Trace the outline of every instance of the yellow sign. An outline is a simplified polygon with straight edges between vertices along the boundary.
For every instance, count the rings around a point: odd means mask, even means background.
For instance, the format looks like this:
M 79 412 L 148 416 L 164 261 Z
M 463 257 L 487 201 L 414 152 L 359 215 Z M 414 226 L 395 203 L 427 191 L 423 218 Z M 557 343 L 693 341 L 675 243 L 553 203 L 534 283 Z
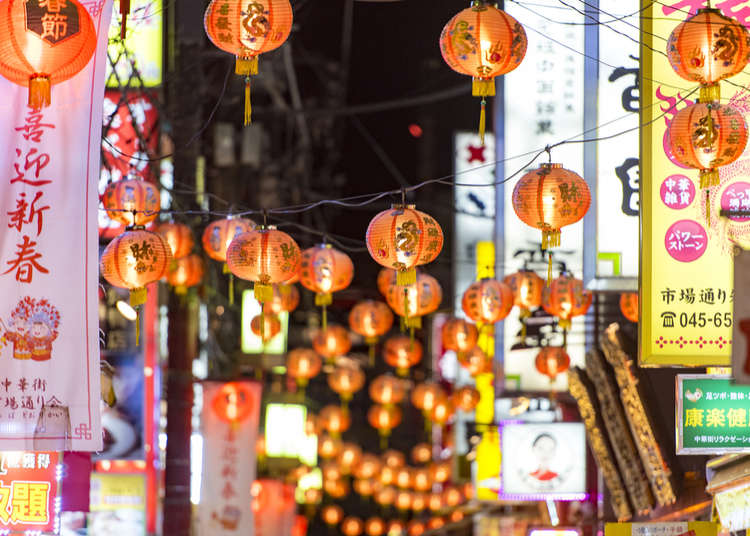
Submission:
M 90 510 L 93 512 L 117 510 L 121 509 L 145 511 L 145 476 L 140 474 L 99 473 L 91 473 L 91 495 Z
M 162 81 L 163 55 L 163 0 L 131 0 L 131 9 L 127 21 L 127 33 L 124 45 L 127 54 L 123 49 L 123 43 L 119 40 L 120 30 L 120 22 L 119 10 L 114 10 L 109 32 L 110 43 L 108 49 L 108 54 L 115 63 L 116 77 L 109 62 L 107 62 L 107 87 L 117 88 L 126 86 L 133 71 L 133 61 L 143 83 L 143 87 L 152 87 L 161 85 Z M 140 81 L 134 79 L 129 85 L 133 87 L 141 87 Z
M 696 521 L 695 522 L 633 523 L 607 523 L 605 526 L 605 536 L 717 536 L 720 524 L 712 522 Z
M 736 163 L 720 168 L 721 183 L 710 190 L 708 205 L 706 191 L 699 188 L 697 170 L 684 168 L 671 156 L 667 128 L 676 113 L 698 98 L 697 85 L 677 76 L 666 58 L 666 40 L 676 25 L 687 17 L 683 3 L 676 0 L 654 3 L 642 0 L 643 16 L 641 20 L 641 151 L 640 174 L 641 230 L 642 234 L 640 280 L 641 328 L 639 332 L 639 357 L 641 366 L 726 366 L 730 363 L 733 316 L 733 283 L 732 242 L 742 241 L 750 230 L 739 217 L 732 220 L 718 216 L 721 208 L 750 208 L 750 174 L 746 170 L 750 161 L 750 154 L 746 151 Z M 750 75 L 740 74 L 721 86 L 722 104 L 730 103 L 747 116 L 750 94 L 741 88 L 750 82 Z

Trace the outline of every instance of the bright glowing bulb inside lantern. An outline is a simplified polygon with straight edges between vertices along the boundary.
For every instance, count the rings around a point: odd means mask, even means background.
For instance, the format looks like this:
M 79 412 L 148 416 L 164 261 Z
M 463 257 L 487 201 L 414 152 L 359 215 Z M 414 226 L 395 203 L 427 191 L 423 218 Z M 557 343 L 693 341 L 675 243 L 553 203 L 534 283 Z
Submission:
M 135 309 L 129 304 L 123 300 L 118 300 L 116 303 L 116 307 L 117 309 L 123 317 L 132 322 L 137 319 L 137 313 Z

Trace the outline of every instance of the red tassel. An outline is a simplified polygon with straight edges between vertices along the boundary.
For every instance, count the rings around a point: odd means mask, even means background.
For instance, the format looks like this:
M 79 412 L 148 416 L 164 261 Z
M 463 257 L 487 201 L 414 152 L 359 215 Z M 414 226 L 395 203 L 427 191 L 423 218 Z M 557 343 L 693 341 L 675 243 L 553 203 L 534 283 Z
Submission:
M 120 13 L 122 17 L 121 26 L 121 39 L 125 39 L 127 26 L 127 17 L 130 12 L 130 0 L 120 0 Z

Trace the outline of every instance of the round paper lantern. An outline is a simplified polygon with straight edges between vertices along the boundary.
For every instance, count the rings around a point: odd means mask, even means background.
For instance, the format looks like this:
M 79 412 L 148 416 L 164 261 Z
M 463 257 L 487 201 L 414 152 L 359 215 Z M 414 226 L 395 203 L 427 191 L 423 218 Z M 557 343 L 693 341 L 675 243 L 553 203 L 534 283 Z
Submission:
M 341 450 L 342 446 L 341 440 L 328 435 L 320 437 L 318 444 L 318 453 L 322 459 L 327 460 L 337 457 Z
M 537 308 L 541 305 L 542 295 L 542 291 L 544 287 L 544 280 L 531 270 L 521 270 L 505 277 L 503 282 L 510 288 L 513 295 L 514 305 L 520 308 L 521 318 L 526 318 L 530 316 L 531 310 Z
M 633 323 L 637 323 L 639 319 L 639 301 L 638 293 L 622 293 L 620 297 L 620 309 L 624 317 Z
M 363 454 L 359 464 L 354 469 L 353 473 L 356 478 L 363 479 L 369 479 L 375 477 L 379 472 L 382 466 L 382 463 L 379 457 L 373 454 L 366 453 Z
M 331 461 L 321 464 L 321 474 L 325 480 L 333 481 L 341 479 L 343 475 L 341 468 L 338 463 Z
M 375 403 L 386 406 L 391 406 L 400 403 L 404 398 L 406 394 L 406 389 L 403 381 L 388 374 L 384 374 L 374 379 L 371 383 L 369 389 L 370 396 Z
M 430 467 L 431 474 L 434 481 L 440 483 L 444 483 L 448 481 L 451 477 L 452 471 L 451 467 L 450 462 L 441 461 L 443 462 L 434 462 Z
M 283 283 L 272 285 L 273 295 L 270 301 L 263 304 L 263 311 L 267 313 L 278 314 L 283 312 L 292 313 L 297 307 L 300 300 L 300 295 L 298 290 L 295 285 Z
M 473 484 L 471 482 L 467 482 L 463 484 L 462 488 L 462 492 L 466 500 L 472 500 L 475 496 L 475 492 Z
M 3 38 L 0 45 L 0 74 L 11 82 L 29 89 L 28 106 L 36 111 L 51 103 L 51 86 L 65 81 L 75 76 L 85 68 L 94 54 L 97 44 L 96 28 L 86 8 L 77 0 L 56 1 L 40 0 L 8 0 L 0 4 L 0 24 L 3 29 Z
M 393 504 L 395 500 L 396 496 L 396 489 L 390 486 L 385 486 L 376 492 L 374 496 L 375 500 L 379 505 L 384 506 L 389 506 Z
M 416 385 L 411 395 L 412 404 L 418 409 L 422 411 L 426 414 L 430 414 L 439 402 L 445 399 L 446 397 L 444 390 L 436 383 L 428 381 Z
M 347 288 L 352 282 L 354 271 L 354 266 L 349 256 L 327 244 L 320 244 L 303 251 L 299 271 L 301 284 L 306 288 L 316 293 L 316 305 L 330 305 L 332 300 L 331 293 Z
M 321 355 L 326 358 L 329 362 L 335 360 L 335 358 L 345 354 L 351 349 L 351 341 L 348 331 L 343 327 L 336 325 L 328 325 L 325 330 L 321 330 L 316 333 L 312 340 L 313 348 Z
M 379 272 L 377 278 L 377 288 L 381 295 L 385 296 L 389 287 L 397 283 L 397 271 L 393 269 L 384 267 Z
M 476 325 L 470 323 L 463 319 L 455 318 L 451 318 L 442 326 L 442 339 L 443 345 L 446 350 L 451 350 L 457 353 L 464 353 L 476 346 L 478 338 L 478 331 Z
M 411 510 L 417 513 L 424 511 L 427 507 L 427 499 L 428 497 L 426 493 L 417 492 L 412 494 Z
M 585 289 L 582 281 L 573 277 L 568 274 L 563 274 L 551 282 L 549 290 L 544 293 L 543 307 L 548 313 L 558 317 L 561 328 L 566 330 L 570 329 L 572 318 L 576 316 L 585 315 L 592 302 L 593 296 L 592 292 Z
M 166 222 L 158 225 L 155 231 L 163 235 L 169 245 L 174 259 L 179 259 L 190 254 L 194 245 L 193 233 L 190 227 L 182 223 Z
M 258 74 L 258 55 L 280 47 L 287 39 L 292 27 L 293 17 L 292 8 L 289 0 L 257 0 L 250 2 L 239 0 L 212 0 L 207 7 L 204 18 L 204 25 L 206 33 L 214 45 L 220 49 L 236 56 L 236 74 L 245 76 L 245 98 L 244 125 L 251 123 L 250 84 L 250 75 Z
M 338 406 L 332 405 L 325 406 L 320 412 L 319 417 L 321 427 L 336 438 L 340 437 L 340 434 L 348 429 L 351 423 L 351 422 L 348 412 L 347 412 Z
M 398 469 L 405 466 L 406 460 L 404 455 L 402 452 L 395 450 L 392 449 L 385 451 L 382 455 L 383 462 L 385 466 L 395 469 Z
M 743 70 L 750 59 L 750 35 L 745 27 L 736 20 L 725 16 L 717 9 L 699 9 L 697 13 L 689 17 L 671 32 L 667 45 L 667 56 L 675 72 L 684 79 L 707 86 L 737 74 Z
M 453 486 L 448 486 L 443 492 L 444 503 L 450 507 L 455 507 L 463 502 L 463 496 L 460 490 Z
M 427 463 L 432 459 L 432 448 L 430 444 L 424 443 L 419 443 L 413 447 L 411 451 L 411 457 L 414 462 L 418 464 L 422 464 Z
M 451 522 L 455 523 L 459 522 L 465 518 L 464 513 L 460 510 L 455 510 L 450 513 L 450 517 L 449 518 Z
M 325 492 L 330 496 L 335 499 L 339 499 L 345 497 L 349 492 L 349 486 L 343 478 L 338 480 L 324 480 L 323 484 L 323 488 Z
M 136 226 L 143 226 L 155 220 L 160 210 L 160 196 L 158 188 L 153 183 L 137 178 L 132 178 L 109 183 L 102 197 L 102 203 L 107 212 L 108 217 L 113 220 L 129 227 Z
M 312 411 L 308 410 L 305 421 L 304 431 L 305 435 L 318 435 L 321 433 L 322 429 L 319 424 L 318 418 Z
M 311 349 L 305 348 L 299 348 L 290 351 L 287 355 L 287 372 L 290 377 L 294 378 L 299 386 L 304 387 L 313 378 L 319 373 L 322 365 L 321 359 L 316 352 Z
M 443 497 L 441 493 L 430 493 L 428 497 L 428 507 L 431 511 L 435 512 L 441 510 L 444 505 Z
M 469 8 L 463 10 L 454 16 L 445 26 L 440 37 L 440 49 L 444 60 L 453 71 L 473 77 L 472 94 L 483 98 L 482 102 L 479 132 L 482 144 L 484 143 L 485 97 L 495 95 L 495 87 L 494 78 L 507 73 L 519 66 L 525 55 L 527 46 L 526 33 L 521 25 L 512 17 L 495 6 L 477 2 Z
M 248 418 L 255 408 L 257 403 L 251 390 L 244 384 L 237 382 L 228 382 L 223 385 L 215 395 L 211 403 L 212 408 L 217 417 L 226 422 L 231 424 L 240 422 Z
M 295 274 L 299 268 L 300 252 L 298 245 L 289 235 L 272 227 L 266 227 L 240 234 L 233 239 L 227 250 L 227 262 L 229 269 L 235 276 L 255 283 L 255 296 L 259 302 L 264 303 L 272 300 L 273 296 L 272 284 L 285 282 Z
M 202 242 L 203 248 L 207 255 L 214 260 L 221 262 L 226 262 L 228 248 L 235 236 L 254 230 L 257 226 L 252 220 L 244 218 L 234 217 L 229 217 L 224 219 L 211 222 L 205 229 L 202 236 Z
M 495 279 L 488 278 L 472 283 L 464 293 L 462 299 L 462 308 L 465 314 L 475 322 L 485 325 L 491 325 L 507 317 L 513 306 L 513 293 L 508 285 Z
M 421 272 L 417 274 L 417 283 L 407 286 L 391 286 L 386 296 L 387 303 L 395 313 L 403 318 L 406 326 L 412 328 L 421 328 L 421 318 L 437 310 L 442 300 L 442 290 L 436 278 Z
M 398 536 L 404 534 L 406 530 L 406 526 L 404 521 L 398 520 L 392 520 L 388 522 L 388 527 L 387 531 L 389 535 Z
M 322 502 L 323 495 L 322 490 L 314 488 L 309 488 L 304 491 L 304 503 L 308 505 L 316 505 Z
M 426 528 L 424 523 L 418 520 L 411 520 L 408 524 L 407 532 L 409 536 L 420 536 L 425 533 Z
M 474 377 L 480 374 L 491 371 L 491 362 L 487 357 L 484 351 L 477 346 L 465 354 L 458 356 L 459 364 L 469 372 L 472 377 Z
M 362 449 L 354 443 L 344 442 L 341 451 L 338 456 L 337 460 L 344 474 L 350 474 L 355 466 L 356 466 L 361 462 L 362 456 Z
M 354 480 L 353 484 L 353 488 L 355 492 L 364 497 L 368 497 L 373 495 L 377 489 L 377 484 L 375 480 L 371 478 L 365 479 L 358 479 Z
M 393 314 L 388 306 L 383 302 L 371 300 L 366 300 L 356 304 L 349 313 L 349 326 L 352 331 L 364 337 L 366 343 L 373 348 L 379 337 L 385 334 L 391 329 L 394 319 Z
M 441 517 L 433 517 L 428 521 L 427 526 L 426 525 L 427 530 L 437 530 L 441 528 L 445 525 L 445 520 Z
M 365 523 L 365 533 L 369 536 L 381 536 L 385 533 L 386 529 L 386 524 L 381 518 L 377 517 L 373 517 L 368 519 Z
M 388 437 L 393 429 L 400 424 L 402 417 L 401 409 L 397 406 L 387 406 L 375 404 L 370 407 L 367 415 L 370 425 L 377 430 L 382 437 Z
M 166 277 L 169 284 L 182 292 L 187 288 L 195 286 L 202 282 L 204 271 L 203 262 L 202 257 L 192 254 L 175 260 L 169 265 Z
M 412 484 L 415 490 L 423 492 L 430 490 L 433 484 L 433 481 L 428 468 L 414 469 L 413 475 Z
M 327 505 L 321 509 L 321 518 L 324 522 L 326 524 L 330 526 L 334 526 L 339 524 L 343 518 L 344 514 L 343 510 L 340 506 L 336 505 Z
M 140 229 L 134 229 L 123 233 L 112 240 L 107 246 L 102 254 L 100 262 L 100 273 L 110 284 L 116 287 L 130 289 L 130 303 L 134 306 L 142 305 L 146 299 L 146 285 L 160 279 L 166 275 L 171 261 L 171 252 L 168 245 L 160 234 Z
M 281 332 L 281 323 L 276 315 L 267 313 L 261 313 L 261 314 L 254 316 L 251 321 L 251 329 L 254 334 L 260 338 L 264 344 L 268 342 Z
M 455 409 L 449 398 L 442 398 L 436 402 L 430 413 L 430 420 L 434 423 L 440 425 L 446 424 L 452 417 L 455 411 Z
M 541 349 L 535 360 L 536 369 L 541 373 L 549 377 L 550 381 L 554 381 L 557 375 L 567 371 L 570 365 L 570 358 L 564 348 L 560 347 L 546 346 Z
M 684 166 L 699 169 L 700 188 L 708 188 L 719 184 L 718 167 L 730 164 L 740 157 L 746 147 L 748 135 L 745 119 L 734 107 L 716 101 L 691 104 L 677 112 L 668 127 L 670 146 L 673 156 Z
M 398 376 L 407 376 L 410 368 L 416 365 L 421 361 L 423 353 L 422 344 L 418 341 L 407 336 L 399 335 L 386 340 L 383 351 L 385 360 L 388 365 L 395 368 Z
M 591 199 L 589 188 L 583 178 L 573 172 L 563 168 L 561 164 L 551 163 L 544 163 L 538 169 L 526 173 L 515 185 L 512 198 L 512 204 L 517 216 L 525 223 L 542 231 L 542 249 L 547 249 L 560 245 L 560 230 L 563 226 L 570 225 L 582 219 L 589 207 Z
M 453 404 L 459 409 L 466 412 L 470 412 L 474 410 L 480 399 L 480 395 L 477 389 L 468 385 L 460 388 L 453 393 L 452 398 Z
M 412 494 L 410 491 L 404 490 L 399 490 L 396 495 L 395 501 L 394 503 L 397 509 L 403 511 L 409 510 L 411 508 Z
M 363 387 L 365 380 L 365 376 L 360 368 L 353 366 L 338 366 L 328 375 L 328 386 L 341 397 L 342 402 L 346 403 L 352 398 L 354 393 L 358 391 Z
M 383 465 L 380 472 L 378 478 L 381 485 L 386 486 L 392 485 L 395 481 L 397 469 L 394 468 L 387 465 Z
M 359 536 L 363 531 L 364 525 L 361 519 L 357 517 L 353 516 L 349 516 L 343 520 L 340 527 L 342 532 L 346 536 Z
M 410 285 L 416 282 L 416 266 L 432 262 L 439 254 L 443 245 L 443 232 L 438 223 L 430 216 L 415 209 L 413 205 L 393 205 L 391 209 L 381 212 L 372 219 L 366 233 L 366 244 L 372 258 L 382 266 L 397 270 L 397 285 Z
M 412 483 L 412 470 L 408 467 L 402 467 L 398 469 L 397 468 L 394 482 L 399 488 L 403 489 L 407 489 L 411 487 Z

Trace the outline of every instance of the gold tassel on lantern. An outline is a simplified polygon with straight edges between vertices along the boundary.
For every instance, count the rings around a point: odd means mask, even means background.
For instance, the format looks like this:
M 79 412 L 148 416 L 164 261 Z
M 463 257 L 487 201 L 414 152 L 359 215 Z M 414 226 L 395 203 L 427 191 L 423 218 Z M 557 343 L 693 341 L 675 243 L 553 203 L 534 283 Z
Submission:
M 234 277 L 226 263 L 224 263 L 222 270 L 224 274 L 228 274 L 229 279 L 228 286 L 228 296 L 229 306 L 234 305 Z
M 548 268 L 546 286 L 549 287 L 551 283 L 552 273 L 552 257 L 551 252 L 548 252 Z
M 707 226 L 711 226 L 710 210 L 711 206 L 710 201 L 710 191 L 706 189 L 705 205 Z
M 557 230 L 551 229 L 553 230 L 542 230 L 542 249 L 549 249 L 553 247 L 559 247 L 561 242 L 561 232 L 558 228 Z
M 250 92 L 250 78 L 248 75 L 245 80 L 245 95 L 244 118 L 244 125 L 248 125 L 251 124 L 251 118 L 252 112 Z
M 481 102 L 481 106 L 479 123 L 478 132 L 480 140 L 480 145 L 484 147 L 485 141 L 486 117 L 486 102 L 484 97 Z
M 235 74 L 240 75 L 246 76 L 253 75 L 258 75 L 258 56 L 244 57 L 236 56 Z
M 406 286 L 411 285 L 416 283 L 416 269 L 412 268 L 402 271 L 397 271 L 397 286 Z
M 127 23 L 127 18 L 130 11 L 130 0 L 120 0 L 120 13 L 122 17 L 121 26 L 121 30 L 120 35 L 121 39 L 125 39 L 126 35 Z
M 28 106 L 35 110 L 39 110 L 44 107 L 49 106 L 51 102 L 51 85 L 49 76 L 47 75 L 36 73 L 30 77 L 29 84 L 29 89 Z
M 476 97 L 482 97 L 495 96 L 496 93 L 495 88 L 495 82 L 494 78 L 486 79 L 477 78 L 473 78 L 472 85 L 472 95 Z
M 317 293 L 315 297 L 315 305 L 322 307 L 322 329 L 325 330 L 327 329 L 327 306 L 332 304 L 332 293 Z
M 704 189 L 719 185 L 720 181 L 719 173 L 717 169 L 713 168 L 705 170 L 700 170 L 699 174 L 700 182 L 700 188 Z
M 140 320 L 140 311 L 139 313 L 140 306 L 146 302 L 147 295 L 147 291 L 145 287 L 138 287 L 140 288 L 131 289 L 129 298 L 130 304 L 136 311 L 136 321 L 135 330 L 136 346 L 139 346 Z

